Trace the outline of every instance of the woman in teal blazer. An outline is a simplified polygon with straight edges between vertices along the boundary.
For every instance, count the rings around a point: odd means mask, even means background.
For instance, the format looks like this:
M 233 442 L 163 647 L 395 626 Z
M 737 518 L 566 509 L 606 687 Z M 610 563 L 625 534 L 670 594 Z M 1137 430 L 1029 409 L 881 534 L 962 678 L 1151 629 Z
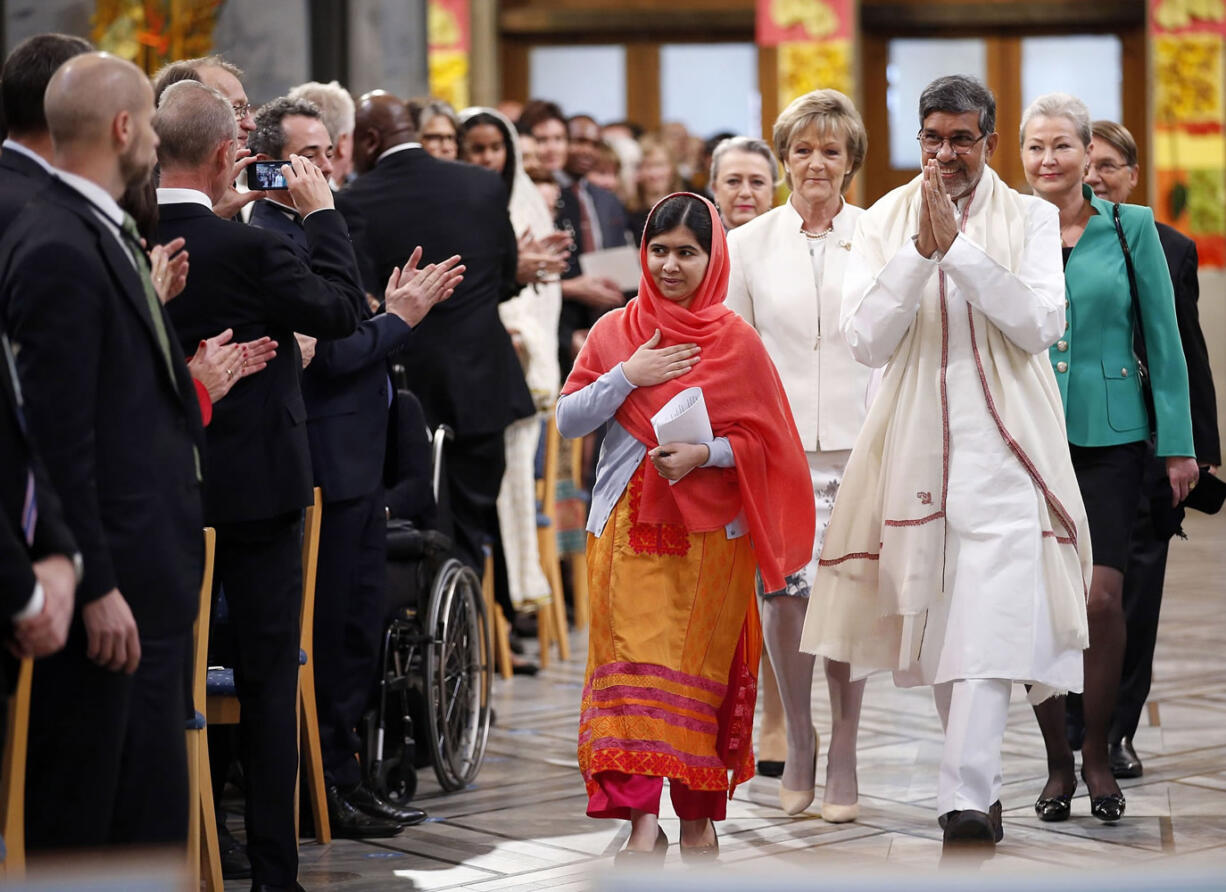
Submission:
M 1036 99 L 1023 115 L 1020 137 L 1023 166 L 1034 193 L 1058 207 L 1065 262 L 1067 323 L 1064 335 L 1050 348 L 1052 366 L 1064 404 L 1071 455 L 1089 520 L 1094 567 L 1087 605 L 1091 643 L 1084 656 L 1084 733 L 1082 773 L 1089 789 L 1093 815 L 1106 822 L 1118 821 L 1126 804 L 1109 766 L 1107 733 L 1115 705 L 1124 649 L 1123 576 L 1151 427 L 1156 431 L 1156 454 L 1165 458 L 1173 499 L 1183 501 L 1199 476 L 1193 446 L 1187 372 L 1175 316 L 1172 286 L 1150 209 L 1121 204 L 1120 220 L 1133 259 L 1154 404 L 1154 419 L 1150 418 L 1133 349 L 1134 323 L 1130 285 L 1111 205 L 1083 185 L 1092 133 L 1089 112 L 1079 99 L 1056 92 Z M 1076 782 L 1063 698 L 1053 698 L 1035 708 L 1048 753 L 1049 779 L 1035 807 L 1041 820 L 1066 820 Z

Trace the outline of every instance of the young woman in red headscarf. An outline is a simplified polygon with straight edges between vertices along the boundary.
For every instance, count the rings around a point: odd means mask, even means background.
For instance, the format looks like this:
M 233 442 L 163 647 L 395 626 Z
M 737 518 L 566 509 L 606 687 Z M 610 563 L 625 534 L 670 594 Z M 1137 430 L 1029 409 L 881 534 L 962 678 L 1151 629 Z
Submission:
M 557 417 L 562 436 L 576 439 L 606 424 L 588 524 L 589 587 L 592 611 L 587 672 L 581 711 L 578 756 L 589 797 L 588 816 L 631 820 L 631 837 L 619 858 L 663 859 L 669 843 L 656 821 L 665 776 L 680 824 L 682 857 L 713 857 L 718 851 L 713 821 L 722 819 L 733 788 L 753 775 L 752 722 L 761 639 L 754 595 L 756 570 L 769 591 L 782 588 L 785 574 L 799 570 L 811 557 L 814 517 L 807 462 L 780 380 L 756 332 L 725 305 L 729 272 L 725 235 L 714 206 L 698 196 L 682 192 L 660 200 L 648 217 L 641 246 L 642 277 L 638 296 L 624 308 L 608 313 L 594 325 L 558 400 Z M 657 443 L 651 419 L 669 400 L 688 387 L 701 387 L 714 437 L 707 443 Z

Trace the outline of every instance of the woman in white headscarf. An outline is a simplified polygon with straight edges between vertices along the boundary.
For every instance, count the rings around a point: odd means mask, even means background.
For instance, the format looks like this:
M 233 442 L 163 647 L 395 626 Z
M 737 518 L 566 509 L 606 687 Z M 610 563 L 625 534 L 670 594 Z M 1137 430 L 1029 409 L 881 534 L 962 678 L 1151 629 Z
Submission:
M 556 400 L 560 375 L 557 356 L 557 328 L 562 296 L 558 276 L 564 267 L 568 237 L 555 231 L 552 212 L 523 168 L 515 129 L 503 115 L 491 108 L 474 107 L 461 111 L 461 159 L 499 174 L 508 188 L 510 218 L 519 242 L 517 281 L 525 286 L 517 296 L 499 305 L 500 319 L 511 334 L 538 411 L 548 410 Z M 540 414 L 513 423 L 506 431 L 506 470 L 497 503 L 497 508 L 507 568 L 509 598 L 515 607 L 542 602 L 550 597 L 550 585 L 542 570 L 537 543 L 535 461 L 541 429 Z

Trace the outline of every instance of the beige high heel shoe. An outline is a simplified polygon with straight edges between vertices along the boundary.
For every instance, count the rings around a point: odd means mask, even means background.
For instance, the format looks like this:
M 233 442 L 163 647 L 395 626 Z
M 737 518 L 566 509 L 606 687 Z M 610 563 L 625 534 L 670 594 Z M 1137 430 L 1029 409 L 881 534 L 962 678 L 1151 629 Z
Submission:
M 821 816 L 824 821 L 835 824 L 853 822 L 857 820 L 859 815 L 858 795 L 857 801 L 850 804 L 836 804 L 823 801 L 821 809 Z M 829 765 L 826 776 L 829 781 Z
M 807 790 L 799 791 L 791 790 L 781 785 L 779 792 L 780 807 L 788 816 L 794 816 L 799 814 L 809 807 L 815 797 L 814 785 L 810 785 Z M 813 768 L 815 780 L 817 760 L 820 746 L 820 739 L 817 729 L 813 727 L 814 745 Z

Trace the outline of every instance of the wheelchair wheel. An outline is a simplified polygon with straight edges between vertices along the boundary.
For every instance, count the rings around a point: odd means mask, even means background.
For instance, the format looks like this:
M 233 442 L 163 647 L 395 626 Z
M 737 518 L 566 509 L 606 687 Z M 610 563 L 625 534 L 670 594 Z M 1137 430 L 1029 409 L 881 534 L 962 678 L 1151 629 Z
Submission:
M 425 648 L 425 674 L 429 746 L 435 771 L 442 788 L 447 791 L 461 790 L 475 779 L 482 764 L 490 723 L 490 695 L 493 677 L 491 641 L 478 576 L 456 559 L 449 559 L 440 568 L 436 576 L 429 604 L 425 631 L 430 639 Z

